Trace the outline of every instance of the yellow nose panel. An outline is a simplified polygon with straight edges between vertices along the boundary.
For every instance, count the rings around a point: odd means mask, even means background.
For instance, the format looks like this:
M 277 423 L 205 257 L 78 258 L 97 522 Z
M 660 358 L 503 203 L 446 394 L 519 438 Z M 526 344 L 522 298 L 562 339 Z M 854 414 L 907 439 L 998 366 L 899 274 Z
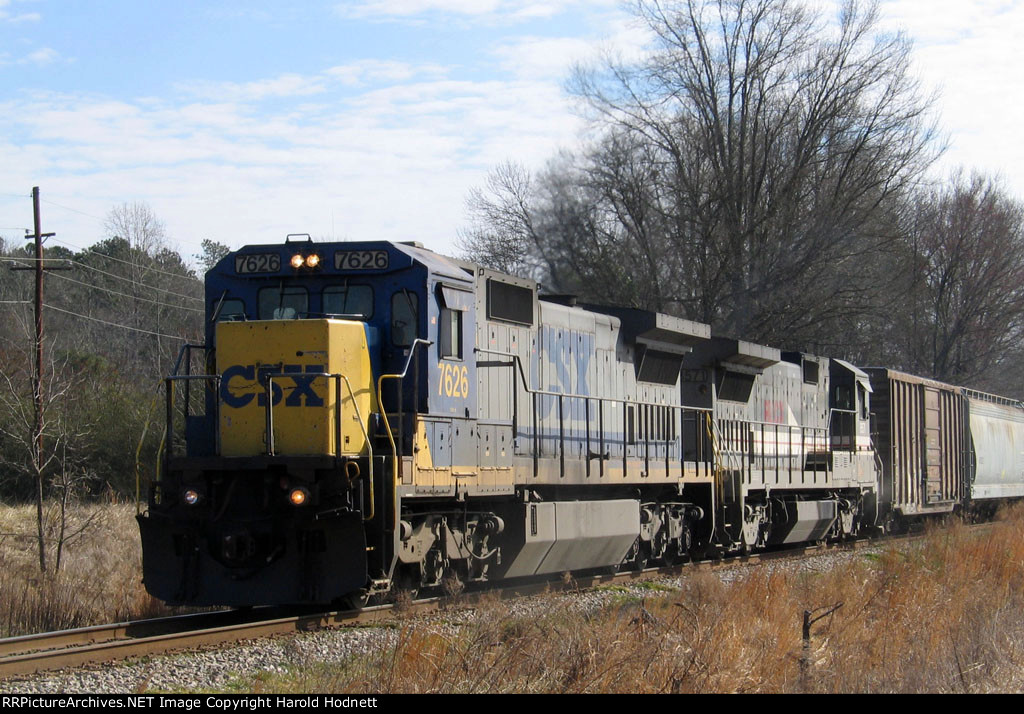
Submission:
M 275 454 L 292 456 L 361 455 L 366 449 L 364 430 L 368 428 L 370 414 L 377 409 L 365 324 L 341 320 L 318 319 L 314 320 L 286 320 L 219 323 L 216 335 L 217 370 L 221 377 L 219 397 L 220 454 L 227 457 L 255 456 L 267 454 L 267 375 L 272 375 L 273 443 Z M 339 415 L 336 386 L 340 382 L 340 409 L 341 443 L 338 450 L 336 431 Z M 348 383 L 337 377 L 323 377 L 323 373 L 346 376 Z

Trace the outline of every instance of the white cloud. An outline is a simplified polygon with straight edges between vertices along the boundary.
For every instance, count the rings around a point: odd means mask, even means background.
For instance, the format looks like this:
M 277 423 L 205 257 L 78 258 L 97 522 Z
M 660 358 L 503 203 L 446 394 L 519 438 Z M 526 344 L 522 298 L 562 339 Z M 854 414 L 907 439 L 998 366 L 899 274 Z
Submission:
M 32 65 L 39 67 L 43 67 L 60 62 L 69 62 L 72 60 L 66 60 L 54 49 L 47 47 L 43 47 L 25 54 L 15 56 L 11 53 L 7 52 L 0 53 L 0 67 L 15 65 L 25 66 Z
M 353 2 L 343 2 L 336 7 L 341 14 L 360 17 L 377 16 L 411 16 L 433 11 L 469 15 L 482 15 L 496 12 L 504 3 L 500 0 L 357 0 Z
M 28 22 L 38 22 L 42 16 L 38 13 L 13 13 L 9 8 L 13 8 L 11 0 L 0 0 L 0 23 L 17 24 Z M 26 0 L 19 0 L 23 2 Z
M 5 197 L 39 184 L 45 197 L 82 213 L 46 206 L 43 226 L 75 245 L 87 245 L 102 237 L 102 221 L 80 215 L 103 216 L 111 206 L 130 199 L 150 202 L 189 255 L 204 237 L 230 244 L 276 241 L 291 231 L 359 239 L 419 240 L 438 250 L 452 251 L 457 229 L 465 223 L 464 201 L 469 189 L 482 184 L 489 169 L 509 158 L 538 169 L 561 147 L 575 145 L 583 122 L 573 116 L 560 87 L 571 61 L 590 57 L 596 48 L 567 30 L 562 37 L 504 36 L 494 40 L 491 58 L 503 71 L 487 81 L 467 81 L 464 68 L 376 59 L 346 61 L 309 74 L 286 73 L 233 83 L 194 82 L 177 86 L 174 94 L 127 99 L 102 95 L 34 92 L 0 98 L 0 159 L 6 188 L 0 195 L 1 225 L 31 223 L 29 202 Z M 966 23 L 964 12 L 951 7 L 958 19 L 946 23 L 939 11 L 918 12 L 912 0 L 900 0 L 882 4 L 885 22 L 922 22 L 924 40 L 917 39 L 916 62 L 928 85 L 943 85 L 943 122 L 952 133 L 951 161 L 982 169 L 1024 166 L 1024 142 L 1018 141 L 1024 85 L 1016 73 L 1021 7 L 984 1 Z M 347 8 L 412 20 L 430 12 L 482 22 L 523 18 L 547 11 L 537 2 L 506 0 L 472 3 L 455 0 L 397 0 L 391 3 L 351 2 Z M 630 57 L 646 42 L 646 34 L 612 6 L 586 16 L 587 31 Z M 1009 187 L 1024 193 L 1024 174 L 1007 175 Z M 577 0 L 559 0 L 546 6 L 562 12 Z M 28 59 L 0 54 L 0 64 Z M 0 12 L 10 9 L 10 0 L 0 0 Z M 59 53 L 38 57 L 59 62 Z M 958 35 L 957 21 L 971 29 Z
M 5 186 L 39 185 L 54 202 L 94 216 L 103 216 L 111 205 L 127 200 L 148 201 L 190 254 L 204 237 L 235 245 L 280 240 L 288 231 L 364 239 L 420 240 L 437 249 L 451 252 L 458 227 L 465 223 L 464 200 L 470 188 L 482 183 L 488 170 L 508 157 L 539 168 L 560 145 L 574 141 L 580 123 L 568 113 L 558 82 L 525 78 L 476 82 L 450 79 L 448 67 L 365 62 L 330 68 L 311 76 L 290 75 L 222 87 L 189 85 L 180 95 L 127 101 L 86 94 L 38 93 L 0 103 L 0 165 L 13 168 L 5 174 Z M 54 207 L 48 209 L 47 226 L 72 243 L 84 246 L 102 237 L 100 222 Z M 267 105 L 265 97 L 306 95 L 306 104 Z M 0 197 L 0 215 L 17 215 L 25 208 Z M 390 81 L 363 85 L 371 77 L 389 77 Z
M 594 44 L 581 38 L 565 38 L 523 37 L 495 48 L 494 53 L 499 59 L 503 69 L 518 77 L 548 78 L 563 79 L 574 63 L 588 59 L 594 54 Z
M 34 64 L 42 66 L 54 63 L 60 59 L 60 54 L 51 48 L 46 47 L 29 53 L 22 61 L 22 63 Z
M 881 5 L 883 25 L 892 30 L 903 30 L 914 43 L 914 71 L 928 90 L 938 89 L 941 127 L 948 133 L 950 147 L 936 171 L 945 173 L 958 166 L 1004 176 L 1011 191 L 1024 198 L 1024 176 L 1017 167 L 1024 166 L 1024 143 L 1019 140 L 1021 126 L 1024 122 L 1024 77 L 1020 70 L 1020 45 L 1024 32 L 1024 4 L 1007 0 L 935 0 L 925 3 L 908 0 L 888 0 Z
M 405 62 L 373 60 L 362 60 L 341 65 L 335 66 L 324 71 L 325 75 L 348 86 L 363 86 L 376 82 L 388 82 L 407 81 L 419 75 L 438 77 L 445 75 L 449 70 L 444 66 L 436 64 L 413 65 Z
M 330 91 L 335 84 L 347 87 L 363 87 L 373 84 L 385 84 L 412 80 L 418 76 L 439 77 L 447 73 L 448 68 L 434 64 L 415 65 L 394 61 L 362 60 L 328 68 L 317 74 L 311 75 L 285 74 L 275 77 L 240 83 L 199 81 L 179 82 L 174 86 L 177 90 L 200 99 L 234 102 L 256 102 L 265 100 L 313 96 Z
M 0 13 L 0 21 L 12 24 L 18 24 L 28 22 L 37 22 L 41 20 L 41 15 L 37 13 L 26 13 L 18 15 L 8 15 Z
M 405 21 L 414 22 L 422 21 L 426 16 L 437 15 L 456 16 L 466 20 L 476 20 L 491 23 L 549 18 L 576 7 L 584 7 L 592 11 L 595 7 L 616 5 L 619 0 L 397 0 L 351 0 L 336 5 L 335 10 L 342 17 L 349 18 Z
M 521 78 L 544 79 L 563 81 L 576 63 L 589 63 L 605 51 L 625 60 L 638 60 L 651 42 L 652 35 L 626 15 L 616 13 L 603 16 L 602 33 L 596 37 L 575 36 L 557 37 L 520 36 L 496 47 L 492 52 L 499 60 L 504 71 Z
M 197 81 L 177 84 L 176 89 L 201 98 L 235 101 L 257 101 L 265 99 L 315 95 L 326 90 L 320 77 L 307 77 L 294 74 L 284 74 L 277 77 L 242 83 Z

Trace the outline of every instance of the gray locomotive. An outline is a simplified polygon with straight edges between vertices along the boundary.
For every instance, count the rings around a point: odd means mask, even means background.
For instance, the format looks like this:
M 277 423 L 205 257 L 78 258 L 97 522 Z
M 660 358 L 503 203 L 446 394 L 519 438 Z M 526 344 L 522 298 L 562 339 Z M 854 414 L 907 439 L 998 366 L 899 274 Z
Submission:
M 435 588 L 451 577 L 470 582 L 674 562 L 700 553 L 749 551 L 771 545 L 844 538 L 1024 495 L 1024 407 L 1016 402 L 883 369 L 862 369 L 842 360 L 780 350 L 711 334 L 709 326 L 639 309 L 577 304 L 572 297 L 538 295 L 538 284 L 433 253 L 413 244 L 290 242 L 246 247 L 226 257 L 206 275 L 207 330 L 203 373 L 168 377 L 168 448 L 141 523 L 146 588 L 165 601 L 190 604 L 244 605 L 330 601 L 388 591 L 397 585 Z

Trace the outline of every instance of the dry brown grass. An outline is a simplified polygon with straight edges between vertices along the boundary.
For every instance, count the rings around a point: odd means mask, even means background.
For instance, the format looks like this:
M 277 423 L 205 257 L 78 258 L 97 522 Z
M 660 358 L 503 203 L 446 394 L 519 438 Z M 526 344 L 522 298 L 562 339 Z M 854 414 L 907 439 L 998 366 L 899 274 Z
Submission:
M 304 667 L 289 676 L 250 683 L 256 690 L 363 692 L 975 692 L 1024 690 L 1024 514 L 1019 508 L 981 536 L 958 525 L 930 533 L 921 545 L 858 558 L 855 564 L 819 574 L 756 571 L 727 586 L 713 573 L 696 573 L 685 579 L 683 591 L 668 596 L 629 600 L 588 614 L 559 598 L 533 617 L 512 617 L 498 600 L 484 606 L 470 624 L 442 628 L 412 624 L 400 628 L 396 645 L 350 661 L 343 666 Z M 802 672 L 802 612 L 839 605 L 843 606 L 814 625 L 806 670 Z
M 482 604 L 468 623 L 441 626 L 401 619 L 393 644 L 347 661 L 344 665 L 301 666 L 293 673 L 244 683 L 253 691 L 418 692 L 958 692 L 1024 691 L 1024 508 L 1017 507 L 982 535 L 958 525 L 932 531 L 921 544 L 857 558 L 853 564 L 822 573 L 754 570 L 736 582 L 724 585 L 715 573 L 696 572 L 683 579 L 682 590 L 663 597 L 651 590 L 593 611 L 583 612 L 576 601 L 555 596 L 529 616 L 512 615 L 497 597 Z M 63 572 L 40 578 L 34 546 L 33 510 L 0 506 L 0 629 L 6 635 L 137 618 L 166 612 L 140 586 L 139 541 L 132 506 L 78 506 L 73 517 L 79 525 L 91 518 L 90 526 L 68 544 Z M 802 668 L 802 612 L 839 605 L 843 606 L 814 625 L 806 669 Z
M 146 593 L 141 583 L 141 553 L 134 506 L 125 504 L 114 505 L 82 504 L 71 509 L 61 571 L 41 575 L 38 563 L 34 506 L 0 506 L 0 637 L 92 625 L 166 614 L 168 610 Z M 47 521 L 48 565 L 52 568 L 57 529 L 55 513 L 51 508 Z

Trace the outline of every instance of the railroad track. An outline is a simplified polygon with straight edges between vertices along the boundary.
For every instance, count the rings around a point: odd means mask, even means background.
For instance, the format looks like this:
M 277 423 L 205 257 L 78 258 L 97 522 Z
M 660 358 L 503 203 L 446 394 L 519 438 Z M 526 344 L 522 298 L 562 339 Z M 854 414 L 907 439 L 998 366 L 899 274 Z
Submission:
M 180 651 L 275 635 L 367 624 L 395 618 L 395 606 L 389 604 L 346 610 L 327 611 L 307 609 L 261 608 L 200 613 L 0 639 L 0 680 L 39 672 L 114 661 L 132 657 Z M 504 599 L 560 590 L 586 589 L 598 586 L 648 580 L 660 576 L 755 565 L 771 560 L 803 558 L 826 552 L 893 543 L 893 538 L 885 541 L 861 540 L 840 544 L 812 545 L 716 560 L 707 560 L 668 567 L 654 567 L 639 571 L 591 575 L 520 583 L 506 587 L 461 593 L 456 600 L 459 606 L 472 605 L 478 598 L 496 593 Z M 445 607 L 452 602 L 451 598 L 434 597 L 415 600 L 402 607 L 403 612 L 422 612 Z M 911 539 L 921 536 L 903 536 Z

